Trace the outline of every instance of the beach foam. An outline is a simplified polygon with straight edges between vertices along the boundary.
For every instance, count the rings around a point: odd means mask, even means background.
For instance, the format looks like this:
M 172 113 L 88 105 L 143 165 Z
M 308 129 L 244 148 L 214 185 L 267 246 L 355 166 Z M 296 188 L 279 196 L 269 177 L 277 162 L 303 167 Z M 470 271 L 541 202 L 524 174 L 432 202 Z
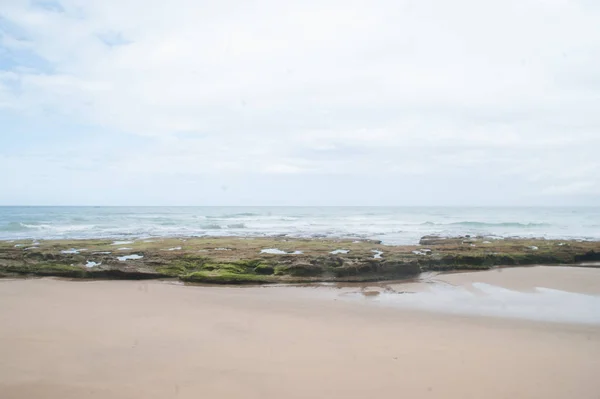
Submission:
M 102 264 L 101 262 L 99 263 L 92 261 L 90 261 L 88 260 L 85 265 L 86 267 L 91 268 L 96 266 L 100 266 Z
M 374 254 L 373 258 L 378 259 L 382 258 L 383 251 L 375 250 L 371 250 L 372 254 L 373 252 Z
M 133 241 L 115 241 L 110 245 L 121 245 L 132 244 L 135 242 Z
M 332 251 L 331 250 L 330 254 L 346 254 L 350 252 L 349 250 L 339 249 L 336 250 Z
M 120 261 L 135 260 L 142 259 L 143 257 L 142 255 L 135 254 L 129 255 L 128 255 L 116 257 Z
M 85 251 L 88 249 L 78 249 L 72 248 L 68 250 L 61 250 L 60 252 L 63 254 L 78 254 L 83 251 Z
M 264 249 L 259 252 L 261 253 L 272 254 L 283 255 L 287 254 L 291 254 L 295 255 L 302 254 L 302 251 L 297 250 L 292 252 L 288 252 L 275 248 L 267 248 L 269 249 Z

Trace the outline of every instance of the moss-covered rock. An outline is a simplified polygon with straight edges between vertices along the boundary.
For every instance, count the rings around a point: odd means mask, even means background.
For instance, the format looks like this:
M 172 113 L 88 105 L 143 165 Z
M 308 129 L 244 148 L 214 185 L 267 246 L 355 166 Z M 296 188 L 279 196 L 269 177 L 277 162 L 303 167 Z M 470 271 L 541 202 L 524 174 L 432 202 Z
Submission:
M 17 266 L 11 266 L 2 268 L 3 272 L 28 275 L 49 276 L 65 277 L 84 278 L 86 274 L 86 270 L 84 268 L 65 264 L 53 263 L 37 263 L 33 264 L 24 264 Z
M 253 270 L 256 274 L 263 275 L 270 275 L 274 274 L 275 270 L 275 269 L 272 265 L 266 264 L 258 264 Z
M 241 274 L 246 272 L 246 268 L 242 266 L 232 263 L 206 263 L 202 265 L 201 270 L 206 271 L 222 271 Z
M 313 277 L 321 275 L 325 270 L 324 266 L 317 265 L 308 263 L 300 263 L 293 263 L 276 267 L 275 270 L 275 274 L 281 276 L 286 275 L 300 277 Z
M 575 261 L 578 262 L 589 262 L 600 261 L 600 251 L 597 251 L 591 250 L 582 255 L 578 255 L 574 256 Z
M 466 236 L 453 238 L 423 237 L 422 245 L 386 246 L 374 241 L 357 240 L 268 238 L 210 237 L 157 239 L 150 242 L 133 240 L 128 251 L 120 251 L 108 240 L 62 240 L 42 241 L 31 248 L 31 241 L 0 242 L 0 276 L 29 275 L 87 278 L 176 278 L 186 281 L 227 284 L 270 282 L 357 281 L 370 281 L 409 278 L 428 270 L 479 270 L 494 267 L 539 264 L 568 264 L 600 261 L 600 242 L 532 239 L 499 239 Z M 276 248 L 286 251 L 285 255 L 260 253 L 264 248 Z M 126 254 L 139 254 L 141 258 L 123 261 L 117 257 Z M 81 247 L 79 253 L 62 251 Z M 84 267 L 89 262 L 99 265 L 90 268 Z M 349 253 L 335 253 L 342 247 Z M 381 257 L 374 258 L 374 253 L 381 253 Z M 182 247 L 176 251 L 167 249 Z
M 170 265 L 168 266 L 160 267 L 156 268 L 156 271 L 161 274 L 168 277 L 177 277 L 185 275 L 190 273 L 190 270 L 180 265 Z
M 223 271 L 214 272 L 204 271 L 198 271 L 185 276 L 182 276 L 181 279 L 186 282 L 199 283 L 226 284 L 263 284 L 275 282 L 275 281 L 265 276 L 262 276 L 250 274 L 240 274 Z

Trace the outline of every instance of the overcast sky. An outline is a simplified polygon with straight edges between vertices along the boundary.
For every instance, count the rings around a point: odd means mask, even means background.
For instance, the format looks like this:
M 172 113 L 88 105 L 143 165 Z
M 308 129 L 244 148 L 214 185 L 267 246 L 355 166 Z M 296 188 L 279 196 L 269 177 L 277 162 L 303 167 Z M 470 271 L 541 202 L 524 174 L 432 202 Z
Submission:
M 600 205 L 600 2 L 595 0 L 427 0 L 209 1 L 187 0 L 0 0 L 0 204 L 198 205 Z

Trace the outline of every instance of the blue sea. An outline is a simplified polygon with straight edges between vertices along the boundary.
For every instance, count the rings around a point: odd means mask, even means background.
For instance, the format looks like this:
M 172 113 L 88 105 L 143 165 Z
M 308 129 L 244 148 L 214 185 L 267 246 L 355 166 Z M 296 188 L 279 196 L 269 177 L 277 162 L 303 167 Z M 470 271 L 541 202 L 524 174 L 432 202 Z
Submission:
M 482 235 L 500 237 L 542 237 L 546 238 L 600 240 L 600 207 L 237 207 L 0 207 L 0 240 L 76 238 L 136 238 L 178 236 L 271 236 L 364 238 L 380 240 L 387 244 L 416 244 L 423 235 L 436 234 L 445 236 L 466 235 Z

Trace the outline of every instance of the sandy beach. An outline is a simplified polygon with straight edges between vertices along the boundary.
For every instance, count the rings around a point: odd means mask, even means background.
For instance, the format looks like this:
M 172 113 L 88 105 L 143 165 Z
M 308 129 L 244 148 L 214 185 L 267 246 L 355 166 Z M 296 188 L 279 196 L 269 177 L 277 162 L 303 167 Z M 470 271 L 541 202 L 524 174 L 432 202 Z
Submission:
M 599 398 L 600 382 L 595 373 L 600 367 L 600 327 L 594 313 L 600 291 L 600 269 L 551 267 L 507 269 L 499 271 L 426 276 L 422 281 L 402 284 L 344 287 L 224 287 L 188 286 L 157 281 L 71 281 L 54 279 L 0 280 L 0 391 L 4 399 L 147 398 L 362 398 L 372 396 L 422 398 Z M 539 319 L 514 311 L 522 305 L 546 316 Z M 563 310 L 552 301 L 571 299 Z M 449 300 L 454 311 L 438 305 Z M 570 306 L 584 307 L 582 314 Z

